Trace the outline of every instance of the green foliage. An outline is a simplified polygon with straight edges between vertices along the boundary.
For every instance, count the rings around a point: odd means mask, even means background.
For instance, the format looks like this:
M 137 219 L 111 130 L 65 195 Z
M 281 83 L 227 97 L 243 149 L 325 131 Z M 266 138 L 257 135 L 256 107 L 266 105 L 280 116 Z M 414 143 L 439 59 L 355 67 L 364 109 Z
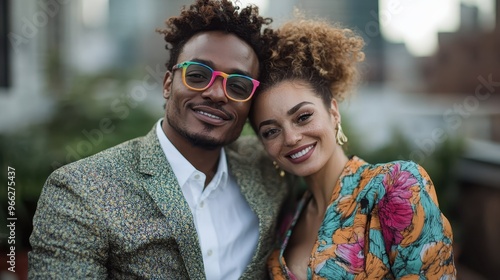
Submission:
M 255 135 L 255 132 L 248 121 L 247 121 L 244 127 L 243 128 L 241 135 Z

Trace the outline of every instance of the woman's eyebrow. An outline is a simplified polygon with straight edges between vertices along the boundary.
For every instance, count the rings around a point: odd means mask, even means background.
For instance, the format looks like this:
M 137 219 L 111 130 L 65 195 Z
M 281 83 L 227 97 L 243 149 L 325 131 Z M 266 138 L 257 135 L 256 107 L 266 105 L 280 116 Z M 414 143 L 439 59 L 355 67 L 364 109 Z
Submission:
M 296 105 L 289 110 L 287 111 L 287 115 L 291 115 L 298 111 L 302 106 L 309 104 L 313 104 L 313 103 L 305 101 L 303 102 L 302 102 Z

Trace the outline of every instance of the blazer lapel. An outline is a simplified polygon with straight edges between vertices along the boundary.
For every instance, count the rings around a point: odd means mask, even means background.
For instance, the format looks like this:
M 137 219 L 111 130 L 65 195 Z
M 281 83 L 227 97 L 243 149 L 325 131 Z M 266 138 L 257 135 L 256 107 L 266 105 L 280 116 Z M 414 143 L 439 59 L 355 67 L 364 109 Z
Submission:
M 139 152 L 140 150 L 139 171 L 150 176 L 145 181 L 144 187 L 166 218 L 166 222 L 171 229 L 175 237 L 190 279 L 205 279 L 202 255 L 196 230 L 190 209 L 179 186 L 176 178 L 165 156 L 158 139 L 155 126 L 140 142 Z
M 268 235 L 274 231 L 274 225 L 277 215 L 281 201 L 280 197 L 282 197 L 277 186 L 281 184 L 279 176 L 269 176 L 267 175 L 276 172 L 272 165 L 269 166 L 263 152 L 256 146 L 250 143 L 244 142 L 245 148 L 239 148 L 235 151 L 230 149 L 225 149 L 228 156 L 228 162 L 230 170 L 235 177 L 243 195 L 251 208 L 257 216 L 259 220 L 259 241 L 253 257 L 242 278 L 251 278 L 251 272 L 262 270 L 258 267 L 263 261 L 259 259 L 269 253 L 264 251 L 270 249 L 265 239 L 273 236 Z M 271 210 L 276 208 L 276 212 Z

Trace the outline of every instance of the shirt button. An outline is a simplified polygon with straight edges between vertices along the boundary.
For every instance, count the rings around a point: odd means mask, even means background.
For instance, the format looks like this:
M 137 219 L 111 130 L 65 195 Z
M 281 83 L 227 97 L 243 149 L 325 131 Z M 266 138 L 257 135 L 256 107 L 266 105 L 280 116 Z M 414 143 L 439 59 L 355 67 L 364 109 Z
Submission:
M 200 201 L 199 207 L 202 208 L 204 207 L 204 201 L 202 201 L 201 203 Z
M 214 253 L 213 252 L 210 248 L 207 252 L 207 255 L 210 256 Z
M 193 177 L 197 180 L 200 179 L 200 175 L 198 174 L 197 174 Z

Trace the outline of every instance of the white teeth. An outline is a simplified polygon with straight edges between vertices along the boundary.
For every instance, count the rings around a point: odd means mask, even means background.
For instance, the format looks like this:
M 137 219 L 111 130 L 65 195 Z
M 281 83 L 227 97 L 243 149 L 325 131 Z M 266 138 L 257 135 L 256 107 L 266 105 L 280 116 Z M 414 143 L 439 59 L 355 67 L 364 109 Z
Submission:
M 214 119 L 222 120 L 223 119 L 215 115 L 207 113 L 208 112 L 201 111 L 197 111 L 197 113 L 207 116 Z
M 313 146 L 310 146 L 308 147 L 303 150 L 289 156 L 293 159 L 295 159 L 299 158 L 303 156 L 313 148 Z

